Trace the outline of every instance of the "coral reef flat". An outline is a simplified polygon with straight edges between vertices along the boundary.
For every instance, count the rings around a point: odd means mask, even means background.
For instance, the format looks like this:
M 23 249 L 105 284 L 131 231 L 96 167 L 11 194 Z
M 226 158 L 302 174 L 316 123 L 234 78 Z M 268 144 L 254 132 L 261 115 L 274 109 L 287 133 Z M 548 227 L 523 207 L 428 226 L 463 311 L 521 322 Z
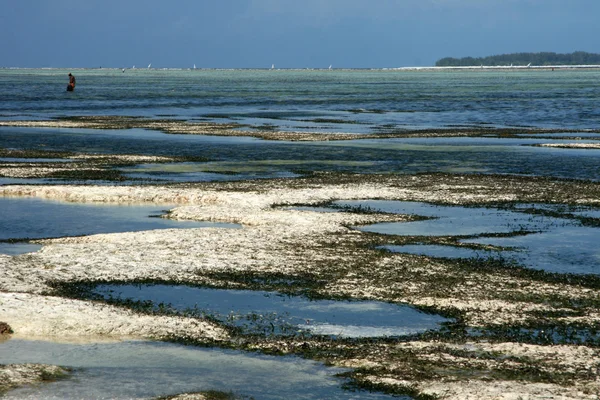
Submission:
M 422 398 L 477 398 L 482 399 L 560 396 L 564 398 L 593 399 L 598 395 L 599 350 L 595 341 L 539 340 L 538 336 L 512 333 L 521 328 L 595 330 L 600 322 L 598 277 L 543 273 L 483 259 L 466 262 L 384 251 L 376 248 L 390 239 L 351 228 L 372 223 L 410 221 L 409 215 L 348 210 L 326 213 L 289 207 L 322 205 L 337 200 L 376 199 L 414 201 L 453 205 L 490 206 L 503 202 L 548 202 L 592 206 L 600 205 L 600 183 L 541 178 L 488 175 L 435 174 L 409 175 L 369 175 L 326 173 L 299 178 L 250 181 L 175 184 L 162 186 L 12 185 L 0 187 L 1 196 L 33 197 L 78 203 L 153 204 L 177 204 L 167 215 L 173 219 L 242 224 L 243 229 L 169 229 L 32 240 L 44 246 L 38 251 L 14 256 L 0 255 L 0 320 L 12 326 L 14 338 L 54 338 L 58 340 L 118 340 L 138 338 L 225 347 L 276 354 L 297 354 L 350 370 L 347 374 L 358 387 Z M 213 287 L 305 293 L 322 298 L 365 299 L 407 304 L 456 319 L 443 330 L 404 338 L 382 338 L 375 340 L 330 339 L 318 336 L 280 337 L 243 335 L 212 320 L 192 315 L 154 312 L 84 298 L 81 287 L 99 282 L 166 282 Z

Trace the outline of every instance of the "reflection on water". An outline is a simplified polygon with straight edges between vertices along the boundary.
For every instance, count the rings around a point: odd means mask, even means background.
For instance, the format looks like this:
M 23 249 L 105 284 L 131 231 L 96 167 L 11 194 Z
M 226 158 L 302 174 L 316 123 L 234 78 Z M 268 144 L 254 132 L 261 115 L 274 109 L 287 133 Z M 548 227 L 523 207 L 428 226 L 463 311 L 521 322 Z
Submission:
M 180 285 L 99 285 L 93 292 L 101 295 L 106 299 L 111 298 L 124 300 L 151 301 L 156 305 L 161 303 L 179 311 L 191 310 L 212 316 L 224 323 L 242 328 L 247 333 L 258 333 L 284 335 L 292 335 L 304 332 L 326 335 L 346 337 L 372 337 L 409 335 L 439 328 L 440 324 L 449 320 L 439 316 L 423 313 L 409 306 L 372 301 L 350 301 L 312 300 L 299 296 L 287 296 L 272 292 L 199 288 Z
M 340 389 L 344 381 L 333 375 L 344 371 L 334 368 L 326 368 L 318 363 L 294 357 L 263 356 L 235 351 L 199 348 L 165 343 L 138 341 L 130 341 L 117 343 L 67 344 L 12 339 L 0 344 L 0 358 L 3 363 L 45 363 L 74 368 L 71 378 L 14 390 L 4 394 L 5 399 L 135 399 L 152 398 L 180 393 L 214 390 L 229 392 L 258 399 L 337 399 L 341 400 L 362 399 L 391 399 L 392 396 L 366 392 L 348 392 Z
M 527 267 L 554 272 L 582 274 L 593 274 L 600 275 L 600 246 L 599 248 L 600 229 L 596 228 L 577 226 L 563 226 L 545 232 L 520 236 L 500 238 L 496 237 L 484 237 L 462 241 L 466 243 L 476 243 L 515 248 L 516 251 L 510 251 L 510 258 Z
M 148 218 L 165 213 L 167 206 L 147 205 L 115 205 L 61 202 L 35 198 L 0 197 L 0 240 L 24 238 L 42 238 L 85 235 L 158 229 L 181 228 L 219 227 L 228 228 L 239 228 L 239 225 L 207 222 L 185 221 L 180 221 L 163 218 Z
M 302 69 L 272 71 L 259 69 L 217 70 L 149 70 L 144 68 L 126 70 L 97 69 L 79 70 L 78 76 L 85 84 L 85 89 L 66 96 L 64 91 L 55 90 L 69 71 L 58 69 L 0 70 L 0 91 L 11 99 L 0 104 L 0 119 L 18 119 L 24 116 L 34 119 L 45 119 L 65 115 L 122 115 L 156 117 L 172 116 L 181 119 L 213 119 L 225 122 L 251 122 L 258 120 L 265 124 L 297 130 L 334 127 L 352 124 L 356 131 L 370 132 L 374 126 L 389 125 L 393 127 L 504 126 L 524 126 L 586 129 L 597 127 L 598 71 L 591 70 L 546 72 L 525 70 L 507 72 L 493 70 L 471 71 L 424 71 L 353 69 L 324 70 Z M 25 84 L 36 81 L 35 86 Z M 327 120 L 340 120 L 334 124 Z
M 527 210 L 539 210 L 596 219 L 600 210 L 583 207 L 572 207 L 561 205 L 516 204 L 511 211 L 477 207 L 440 206 L 417 202 L 383 201 L 368 200 L 370 201 L 340 201 L 333 204 L 342 207 L 356 207 L 366 210 L 372 210 L 402 214 L 416 215 L 431 218 L 427 220 L 408 222 L 382 223 L 361 227 L 360 230 L 390 235 L 417 236 L 458 236 L 463 235 L 480 236 L 473 239 L 463 239 L 462 243 L 473 243 L 490 245 L 507 248 L 506 250 L 489 251 L 468 249 L 462 247 L 418 244 L 399 246 L 383 246 L 392 251 L 436 257 L 467 258 L 478 257 L 499 257 L 529 268 L 539 269 L 551 272 L 585 274 L 600 274 L 600 247 L 598 246 L 599 228 L 583 226 L 577 219 L 554 217 L 528 213 Z M 490 237 L 490 233 L 515 233 L 508 237 Z
M 379 223 L 359 228 L 360 230 L 384 234 L 415 236 L 443 236 L 476 235 L 487 233 L 507 233 L 525 230 L 531 231 L 546 230 L 552 225 L 570 223 L 565 220 L 559 220 L 539 215 L 532 215 L 519 212 L 479 207 L 471 207 L 441 206 L 418 202 L 378 201 L 371 200 L 367 201 L 341 201 L 333 204 L 344 207 L 360 207 L 389 213 L 415 215 L 427 217 L 431 219 L 409 222 Z
M 597 151 L 535 147 L 523 145 L 555 142 L 560 144 L 560 140 L 485 138 L 415 138 L 314 142 L 291 142 L 259 140 L 250 138 L 167 134 L 139 129 L 111 130 L 0 127 L 0 147 L 29 149 L 43 146 L 47 149 L 57 151 L 109 154 L 139 154 L 144 155 L 192 157 L 213 160 L 212 168 L 228 164 L 234 167 L 224 172 L 243 172 L 243 165 L 257 168 L 246 172 L 260 176 L 283 176 L 310 171 L 336 171 L 358 173 L 404 173 L 409 174 L 430 172 L 451 171 L 548 176 L 581 179 L 598 180 Z M 204 172 L 220 172 L 217 168 Z M 220 179 L 227 177 L 220 175 L 213 178 Z M 265 167 L 269 168 L 266 174 L 262 173 Z M 555 162 L 558 156 L 562 162 Z M 200 167 L 205 163 L 196 163 Z

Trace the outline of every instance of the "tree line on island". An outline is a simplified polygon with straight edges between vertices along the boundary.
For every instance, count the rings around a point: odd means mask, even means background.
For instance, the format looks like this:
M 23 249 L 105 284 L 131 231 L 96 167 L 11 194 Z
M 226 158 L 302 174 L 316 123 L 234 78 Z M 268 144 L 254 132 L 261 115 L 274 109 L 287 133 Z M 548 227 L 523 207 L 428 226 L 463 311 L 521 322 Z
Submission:
M 443 67 L 476 66 L 525 66 L 530 65 L 534 66 L 567 65 L 600 65 L 600 54 L 579 51 L 568 54 L 562 54 L 551 52 L 527 53 L 517 53 L 505 54 L 482 57 L 466 57 L 460 58 L 446 57 L 436 61 L 436 66 Z

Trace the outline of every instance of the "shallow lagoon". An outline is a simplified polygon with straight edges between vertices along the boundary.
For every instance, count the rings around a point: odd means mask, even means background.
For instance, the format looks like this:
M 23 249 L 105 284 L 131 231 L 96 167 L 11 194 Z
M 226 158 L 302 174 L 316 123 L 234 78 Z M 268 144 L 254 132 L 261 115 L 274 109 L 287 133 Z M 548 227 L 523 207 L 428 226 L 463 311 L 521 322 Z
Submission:
M 310 300 L 301 296 L 290 296 L 273 292 L 242 290 L 229 290 L 192 287 L 181 285 L 99 285 L 93 291 L 106 299 L 132 300 L 144 302 L 151 301 L 156 309 L 160 303 L 167 309 L 175 310 L 180 312 L 189 311 L 211 316 L 226 324 L 241 328 L 244 333 L 252 333 L 281 335 L 314 334 L 341 337 L 370 337 L 403 336 L 440 328 L 441 324 L 450 320 L 435 315 L 423 313 L 409 306 L 372 301 L 354 301 Z
M 334 375 L 345 371 L 337 368 L 325 367 L 319 363 L 294 357 L 274 357 L 228 350 L 199 348 L 159 342 L 131 341 L 112 343 L 74 344 L 11 339 L 0 344 L 0 358 L 5 363 L 26 363 L 31 362 L 53 364 L 73 368 L 72 376 L 66 379 L 18 389 L 5 393 L 4 399 L 72 399 L 76 398 L 97 399 L 142 399 L 188 392 L 215 390 L 229 392 L 258 399 L 322 399 L 343 400 L 364 399 L 371 400 L 398 398 L 377 393 L 344 391 L 342 387 L 345 381 Z

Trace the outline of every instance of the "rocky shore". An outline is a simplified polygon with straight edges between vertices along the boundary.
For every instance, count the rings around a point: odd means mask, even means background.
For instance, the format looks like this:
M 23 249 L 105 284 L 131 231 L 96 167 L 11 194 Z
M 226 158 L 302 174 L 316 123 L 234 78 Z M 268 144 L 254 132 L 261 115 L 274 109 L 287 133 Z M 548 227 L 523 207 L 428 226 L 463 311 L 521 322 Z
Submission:
M 12 327 L 14 338 L 42 337 L 48 340 L 95 340 L 139 338 L 200 343 L 281 354 L 295 353 L 336 365 L 354 368 L 350 376 L 357 385 L 393 393 L 408 393 L 418 398 L 489 399 L 547 398 L 596 399 L 599 392 L 600 350 L 592 345 L 530 343 L 509 337 L 464 334 L 465 327 L 492 330 L 536 325 L 574 325 L 591 329 L 600 325 L 598 283 L 492 265 L 477 268 L 439 259 L 378 251 L 373 247 L 384 242 L 380 236 L 359 231 L 352 227 L 370 223 L 408 220 L 409 216 L 345 211 L 333 213 L 299 210 L 284 206 L 321 204 L 334 200 L 371 199 L 405 200 L 467 205 L 483 205 L 501 202 L 553 202 L 584 205 L 600 205 L 599 184 L 522 177 L 461 175 L 378 176 L 318 174 L 309 178 L 158 186 L 1 186 L 0 196 L 27 196 L 81 203 L 136 203 L 179 204 L 166 217 L 176 219 L 240 223 L 244 229 L 203 228 L 145 231 L 38 240 L 44 247 L 35 253 L 13 256 L 0 255 L 0 319 Z M 161 281 L 225 287 L 264 289 L 259 281 L 244 277 L 303 277 L 302 282 L 320 282 L 309 289 L 326 298 L 370 299 L 409 304 L 456 318 L 461 326 L 448 334 L 424 335 L 409 340 L 345 341 L 325 341 L 318 338 L 240 338 L 211 320 L 173 315 L 151 315 L 114 305 L 67 296 L 60 289 L 71 283 Z M 32 381 L 30 376 L 47 374 L 37 367 L 4 365 L 3 370 L 12 377 L 0 380 L 3 390 Z M 35 372 L 18 374 L 24 368 Z
M 280 354 L 296 354 L 335 366 L 351 368 L 348 376 L 356 386 L 396 394 L 407 394 L 417 399 L 597 399 L 600 394 L 600 352 L 597 341 L 556 339 L 552 337 L 595 335 L 600 325 L 600 278 L 534 271 L 493 260 L 480 259 L 461 261 L 381 251 L 381 244 L 410 242 L 415 238 L 390 237 L 356 230 L 357 226 L 380 222 L 411 221 L 411 216 L 351 209 L 328 213 L 293 206 L 324 206 L 335 200 L 401 200 L 465 206 L 495 206 L 499 204 L 534 203 L 600 207 L 600 183 L 519 176 L 439 174 L 399 175 L 359 175 L 317 172 L 301 178 L 143 186 L 69 185 L 22 185 L 0 186 L 0 196 L 33 197 L 76 203 L 177 205 L 164 218 L 241 224 L 243 229 L 204 228 L 159 230 L 33 240 L 43 246 L 40 251 L 14 256 L 0 255 L 0 341 L 13 338 L 76 342 L 96 342 L 135 339 L 162 340 Z M 327 299 L 366 299 L 412 305 L 428 312 L 441 314 L 455 321 L 442 330 L 400 339 L 332 340 L 316 337 L 245 336 L 207 318 L 155 312 L 85 298 L 78 291 L 82 284 L 158 282 L 215 287 L 305 293 Z M 0 121 L 0 126 L 108 129 L 140 128 L 180 134 L 235 136 L 243 135 L 272 140 L 316 141 L 417 136 L 425 137 L 494 135 L 500 137 L 568 133 L 564 130 L 532 129 L 459 129 L 381 132 L 372 134 L 309 133 L 266 131 L 234 124 L 197 123 L 127 117 L 74 117 L 45 121 Z M 0 149 L 2 158 L 52 158 L 54 162 L 2 162 L 0 177 L 21 179 L 38 178 L 123 180 L 113 166 L 185 161 L 177 158 L 128 155 L 95 155 Z M 0 366 L 0 394 L 17 386 L 59 379 L 70 372 L 58 366 L 33 364 Z M 567 134 L 570 144 L 547 143 L 540 146 L 598 150 L 598 143 L 582 143 Z M 434 232 L 418 240 L 436 244 L 458 244 L 457 237 L 436 237 Z M 185 394 L 180 398 L 212 398 L 210 394 Z M 591 217 L 584 222 L 598 227 L 600 221 Z

